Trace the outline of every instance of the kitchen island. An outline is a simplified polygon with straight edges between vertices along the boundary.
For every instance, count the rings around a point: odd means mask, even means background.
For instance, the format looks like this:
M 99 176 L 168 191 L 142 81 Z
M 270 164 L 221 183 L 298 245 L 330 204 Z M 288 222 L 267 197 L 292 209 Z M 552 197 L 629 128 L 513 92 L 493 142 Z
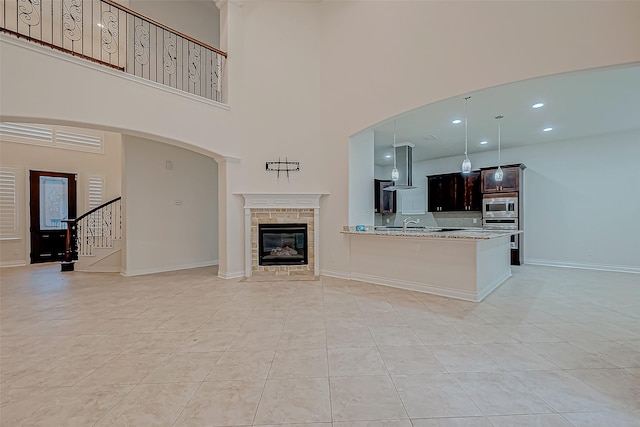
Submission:
M 364 231 L 359 231 L 353 226 L 344 226 L 342 233 L 349 237 L 350 271 L 350 279 L 472 301 L 479 302 L 511 276 L 510 259 L 510 236 L 522 231 L 508 231 L 486 230 L 478 228 L 418 228 L 364 227 Z

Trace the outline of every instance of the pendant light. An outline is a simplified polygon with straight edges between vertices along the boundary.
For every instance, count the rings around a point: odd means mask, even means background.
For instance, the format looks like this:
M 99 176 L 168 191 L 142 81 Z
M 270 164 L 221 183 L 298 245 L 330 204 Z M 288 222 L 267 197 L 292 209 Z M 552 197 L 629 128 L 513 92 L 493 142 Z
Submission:
M 502 182 L 504 175 L 503 171 L 501 168 L 501 131 L 500 120 L 504 117 L 501 115 L 499 115 L 495 117 L 498 121 L 498 167 L 494 175 L 494 178 L 495 182 Z
M 462 173 L 467 174 L 471 173 L 471 161 L 469 160 L 467 150 L 468 152 L 468 101 L 471 96 L 463 98 L 465 99 L 465 158 L 462 163 Z
M 396 133 L 395 120 L 394 123 L 393 144 L 393 159 L 394 163 L 393 168 L 391 174 L 391 179 L 394 183 L 399 180 L 399 172 L 396 166 Z

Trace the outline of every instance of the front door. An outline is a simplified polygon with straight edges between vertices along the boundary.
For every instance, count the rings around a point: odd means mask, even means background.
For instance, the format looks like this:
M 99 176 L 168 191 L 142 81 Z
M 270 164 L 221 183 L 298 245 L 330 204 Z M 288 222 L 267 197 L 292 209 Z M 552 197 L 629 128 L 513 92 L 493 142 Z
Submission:
M 62 220 L 75 219 L 76 215 L 76 174 L 36 171 L 30 171 L 30 211 L 31 225 L 30 229 L 31 241 L 31 263 L 38 263 L 56 261 L 61 261 L 64 257 L 66 246 L 66 223 Z

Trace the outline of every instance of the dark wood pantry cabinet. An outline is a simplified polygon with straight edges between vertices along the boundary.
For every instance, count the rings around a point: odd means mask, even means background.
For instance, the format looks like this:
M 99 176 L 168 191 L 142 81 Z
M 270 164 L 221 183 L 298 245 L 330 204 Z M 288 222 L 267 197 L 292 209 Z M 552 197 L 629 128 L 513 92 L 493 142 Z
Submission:
M 395 191 L 384 191 L 383 189 L 390 186 L 393 186 L 393 181 L 389 180 L 382 180 L 374 179 L 374 212 L 383 214 L 396 212 L 396 204 L 397 206 Z

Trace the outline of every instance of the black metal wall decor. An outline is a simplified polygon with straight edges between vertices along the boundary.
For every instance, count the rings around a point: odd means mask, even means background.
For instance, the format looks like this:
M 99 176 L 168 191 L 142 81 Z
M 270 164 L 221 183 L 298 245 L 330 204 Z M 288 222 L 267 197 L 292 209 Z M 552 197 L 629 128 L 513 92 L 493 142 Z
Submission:
M 287 179 L 289 181 L 291 172 L 296 172 L 300 170 L 300 162 L 293 162 L 289 161 L 286 157 L 284 162 L 280 158 L 276 161 L 266 162 L 266 171 L 273 171 L 277 172 L 277 178 L 279 179 L 281 173 L 286 173 Z

